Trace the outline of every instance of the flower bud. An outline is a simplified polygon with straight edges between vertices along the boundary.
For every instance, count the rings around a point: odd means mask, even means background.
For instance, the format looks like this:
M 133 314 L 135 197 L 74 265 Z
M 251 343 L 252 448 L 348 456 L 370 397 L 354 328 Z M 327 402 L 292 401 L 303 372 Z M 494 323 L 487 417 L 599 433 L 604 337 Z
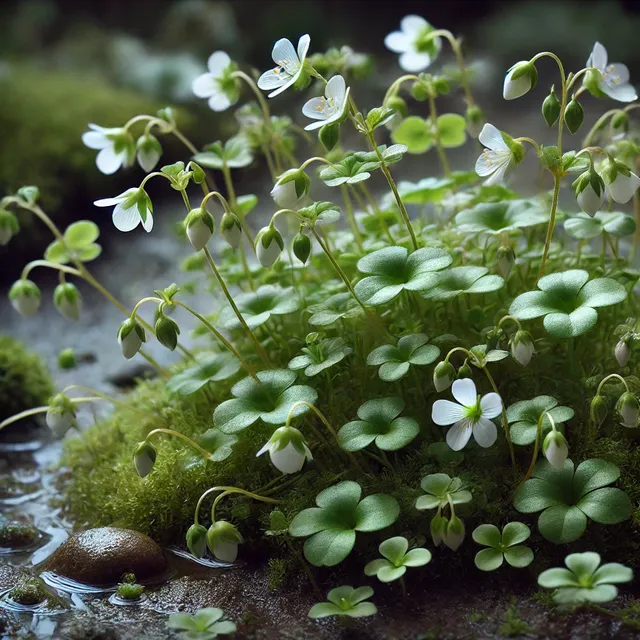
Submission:
M 436 515 L 431 521 L 430 526 L 430 531 L 434 545 L 439 546 L 443 541 L 446 534 L 447 527 L 449 520 L 445 517 L 440 515 Z
M 542 114 L 548 126 L 551 127 L 557 122 L 561 109 L 561 104 L 556 95 L 554 86 L 552 86 L 550 93 L 543 102 L 542 107 Z
M 618 203 L 627 203 L 633 196 L 640 185 L 640 179 L 636 174 L 632 173 L 629 167 L 624 163 L 610 158 L 602 171 L 602 177 L 605 184 L 607 185 L 609 194 L 612 200 Z
M 225 241 L 233 248 L 238 248 L 242 238 L 242 226 L 238 217 L 234 213 L 225 212 L 221 220 L 220 229 L 221 234 Z
M 573 97 L 565 109 L 564 120 L 568 130 L 571 134 L 575 134 L 579 129 L 584 119 L 584 111 L 582 105 Z
M 477 139 L 481 132 L 485 121 L 485 117 L 483 111 L 476 105 L 472 105 L 467 108 L 465 114 L 466 126 L 468 134 L 473 138 Z
M 619 132 L 623 134 L 629 132 L 629 119 L 628 112 L 624 111 L 617 111 L 611 119 L 611 126 L 614 130 Z
M 270 529 L 275 532 L 286 532 L 288 529 L 288 524 L 287 519 L 282 511 L 278 510 L 273 510 L 270 514 Z
M 500 341 L 504 338 L 504 334 L 503 330 L 497 327 L 493 327 L 486 333 L 485 338 L 487 347 L 487 351 L 498 349 Z
M 623 367 L 628 363 L 630 356 L 630 348 L 627 340 L 622 339 L 616 344 L 615 351 L 615 356 L 620 366 Z
M 65 317 L 76 322 L 79 319 L 82 308 L 82 299 L 78 290 L 74 284 L 70 283 L 60 283 L 54 291 L 54 303 L 59 312 Z
M 257 452 L 256 457 L 257 457 L 268 451 L 273 465 L 280 471 L 285 474 L 290 474 L 295 473 L 301 470 L 304 464 L 305 460 L 312 460 L 312 455 L 306 443 L 304 436 L 298 429 L 291 427 L 284 426 L 277 429 L 266 444 Z
M 603 180 L 593 168 L 589 168 L 579 176 L 573 184 L 578 204 L 583 211 L 593 217 L 603 204 L 605 187 Z
M 405 100 L 400 96 L 396 94 L 392 96 L 386 101 L 385 106 L 390 109 L 396 112 L 397 115 L 401 118 L 406 118 L 409 112 L 407 104 Z
M 425 80 L 418 80 L 413 83 L 411 87 L 411 91 L 412 97 L 418 101 L 423 102 L 429 99 L 430 91 L 430 87 Z
M 527 366 L 535 352 L 535 348 L 532 336 L 528 331 L 518 330 L 513 337 L 511 341 L 511 353 L 514 360 L 522 366 Z
M 303 170 L 297 169 L 290 169 L 281 175 L 276 182 L 271 192 L 271 195 L 275 202 L 280 208 L 297 210 L 302 206 L 302 202 L 309 192 L 310 184 L 310 178 Z
M 627 391 L 622 394 L 619 399 L 616 408 L 622 419 L 622 426 L 629 428 L 635 428 L 638 424 L 638 418 L 640 410 L 640 406 L 636 397 L 633 393 Z
M 14 309 L 24 317 L 30 317 L 36 314 L 39 308 L 41 299 L 41 293 L 37 285 L 29 279 L 20 279 L 13 284 L 9 292 L 9 299 Z
M 568 456 L 568 444 L 563 434 L 552 429 L 546 436 L 543 442 L 542 449 L 543 454 L 550 464 L 556 469 L 562 469 Z
M 204 170 L 198 164 L 193 161 L 190 161 L 187 167 L 192 173 L 193 182 L 197 184 L 202 184 L 206 181 L 206 176 Z
M 156 337 L 162 345 L 171 351 L 174 351 L 177 345 L 180 330 L 178 325 L 175 321 L 161 313 L 157 319 L 155 325 L 155 329 Z
M 75 406 L 67 396 L 61 393 L 55 396 L 50 402 L 46 415 L 46 421 L 47 425 L 56 436 L 61 437 L 65 435 L 69 429 L 77 426 L 76 417 L 76 410 Z
M 516 99 L 526 94 L 536 85 L 538 76 L 536 66 L 529 61 L 520 61 L 511 67 L 508 71 L 505 78 L 503 88 L 503 96 L 505 100 L 509 100 Z
M 207 544 L 207 529 L 203 526 L 199 524 L 192 524 L 189 528 L 186 534 L 186 542 L 189 550 L 196 558 L 203 558 Z
M 473 373 L 471 367 L 466 359 L 463 364 L 458 368 L 457 375 L 457 379 L 473 378 Z
M 256 256 L 261 265 L 266 268 L 271 267 L 276 262 L 284 248 L 284 242 L 281 234 L 272 224 L 260 230 L 257 235 L 255 241 Z
M 456 373 L 454 367 L 446 359 L 437 365 L 434 370 L 433 379 L 434 386 L 437 392 L 442 392 L 450 387 L 455 377 Z
M 602 425 L 607 415 L 607 407 L 605 399 L 598 393 L 592 400 L 590 406 L 590 416 L 592 421 L 598 426 Z
M 5 246 L 19 230 L 19 226 L 17 218 L 13 213 L 5 209 L 0 208 L 0 245 Z
M 146 477 L 152 470 L 156 460 L 157 454 L 153 445 L 146 440 L 144 440 L 137 445 L 134 451 L 133 459 L 135 468 L 139 476 L 142 478 Z
M 223 562 L 233 563 L 236 560 L 238 552 L 238 544 L 243 542 L 242 536 L 236 527 L 227 521 L 220 520 L 213 523 L 207 531 L 207 546 L 215 558 Z
M 138 138 L 136 145 L 137 159 L 139 166 L 147 173 L 152 172 L 159 160 L 162 154 L 162 147 L 158 139 L 151 134 L 144 134 Z
M 127 359 L 131 359 L 140 349 L 143 343 L 146 342 L 146 335 L 143 327 L 135 319 L 129 318 L 121 324 L 118 333 L 118 341 L 121 347 L 123 355 Z
M 205 247 L 214 233 L 215 225 L 213 216 L 204 208 L 200 207 L 191 210 L 185 219 L 186 234 L 195 251 L 200 251 Z
M 465 536 L 465 530 L 464 523 L 457 516 L 453 515 L 449 521 L 443 536 L 443 543 L 453 551 L 457 551 L 464 540 Z
M 310 256 L 312 248 L 310 238 L 301 232 L 299 232 L 294 238 L 292 245 L 294 255 L 304 264 L 306 264 Z
M 74 369 L 77 363 L 75 352 L 72 348 L 67 348 L 59 352 L 58 358 L 58 366 L 62 369 Z
M 496 252 L 496 262 L 497 268 L 501 276 L 506 280 L 508 277 L 516 261 L 516 256 L 513 248 L 505 245 L 501 245 Z

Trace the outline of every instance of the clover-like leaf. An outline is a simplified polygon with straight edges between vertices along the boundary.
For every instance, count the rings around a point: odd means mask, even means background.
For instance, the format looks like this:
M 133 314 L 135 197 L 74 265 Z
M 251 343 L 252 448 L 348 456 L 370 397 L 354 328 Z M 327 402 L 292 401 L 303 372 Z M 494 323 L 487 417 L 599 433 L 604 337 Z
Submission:
M 399 143 L 406 146 L 409 154 L 420 154 L 426 152 L 433 146 L 435 139 L 435 132 L 433 127 L 429 121 L 417 116 L 409 116 L 402 121 L 392 132 L 392 139 L 395 143 Z
M 451 265 L 452 260 L 451 256 L 442 250 L 435 248 L 425 248 L 419 249 L 410 254 L 405 247 L 397 246 L 391 246 L 372 252 L 358 261 L 357 267 L 360 272 L 369 275 L 358 282 L 355 287 L 356 294 L 367 304 L 380 305 L 390 301 L 404 290 L 411 291 L 424 291 L 436 285 L 439 277 L 434 273 Z
M 402 199 L 405 204 L 416 204 L 423 205 L 429 203 L 439 203 L 450 190 L 452 186 L 452 181 L 447 178 L 441 178 L 429 177 L 421 180 L 416 183 L 401 181 L 398 184 L 398 190 Z M 393 197 L 392 193 L 389 197 Z
M 544 327 L 551 336 L 558 338 L 567 338 L 581 335 L 594 327 L 598 319 L 596 308 L 616 304 L 627 298 L 627 290 L 613 278 L 599 278 L 588 282 L 589 274 L 583 270 L 576 269 L 559 273 L 551 274 L 540 279 L 538 283 L 539 291 L 533 291 L 521 294 L 512 302 L 509 313 L 522 320 L 544 317 Z
M 456 148 L 463 145 L 466 141 L 467 137 L 466 132 L 467 123 L 464 117 L 458 114 L 451 113 L 438 116 L 437 121 L 437 126 L 441 145 L 446 148 Z
M 249 427 L 260 419 L 267 424 L 278 425 L 284 424 L 293 405 L 298 402 L 315 403 L 318 394 L 313 388 L 303 385 L 294 385 L 296 374 L 289 370 L 267 370 L 256 373 L 258 380 L 248 377 L 238 382 L 232 387 L 231 392 L 234 398 L 223 402 L 215 408 L 213 417 L 215 426 L 227 433 L 235 433 Z M 307 405 L 301 404 L 294 409 L 294 416 L 302 415 L 310 409 Z
M 574 463 L 568 458 L 562 469 L 555 469 L 545 460 L 540 460 L 535 466 L 532 478 L 518 488 L 514 497 L 514 506 L 522 513 L 533 513 L 541 511 L 538 521 L 538 528 L 543 537 L 557 544 L 571 542 L 577 539 L 584 533 L 588 518 L 602 524 L 614 524 L 626 520 L 631 513 L 632 505 L 626 493 L 620 489 L 607 487 L 619 477 L 619 469 L 613 463 L 598 459 L 587 460 L 580 464 L 574 474 Z
M 533 550 L 520 544 L 528 539 L 531 533 L 529 527 L 519 522 L 510 522 L 503 528 L 502 533 L 496 526 L 489 524 L 481 524 L 473 531 L 472 536 L 476 543 L 489 547 L 478 552 L 475 557 L 475 564 L 481 571 L 492 571 L 500 567 L 505 559 L 512 567 L 523 568 L 531 564 L 534 558 Z
M 221 462 L 228 458 L 233 452 L 233 446 L 238 442 L 238 437 L 234 435 L 225 433 L 216 428 L 212 428 L 198 436 L 194 437 L 194 441 L 212 456 L 208 459 L 214 462 Z M 206 464 L 206 461 L 200 453 L 189 450 L 184 452 L 181 462 L 183 468 L 188 469 Z
M 208 607 L 199 610 L 193 615 L 182 613 L 176 613 L 169 616 L 167 627 L 178 632 L 180 638 L 187 640 L 212 640 L 216 638 L 220 635 L 226 635 L 236 633 L 236 624 L 227 620 L 221 620 L 224 616 L 223 610 L 213 607 Z
M 228 379 L 237 373 L 241 365 L 237 358 L 227 353 L 208 356 L 195 365 L 187 368 L 173 375 L 167 382 L 167 390 L 171 393 L 184 396 L 194 393 L 210 382 L 216 382 Z
M 237 209 L 237 213 L 244 217 L 250 213 L 258 204 L 258 197 L 253 194 L 249 194 L 245 195 L 239 196 L 236 199 Z
M 427 549 L 418 548 L 408 551 L 409 543 L 402 535 L 387 539 L 379 545 L 379 551 L 383 558 L 373 560 L 366 565 L 364 571 L 367 576 L 375 576 L 382 582 L 390 582 L 399 579 L 405 574 L 408 567 L 417 567 L 426 565 L 431 559 L 431 554 Z
M 245 167 L 251 164 L 253 159 L 251 148 L 247 140 L 244 136 L 240 135 L 229 139 L 224 145 L 218 142 L 205 146 L 204 151 L 194 155 L 193 158 L 196 162 L 204 167 L 216 169 L 222 169 L 225 165 L 230 168 L 240 168 Z
M 616 211 L 612 212 L 599 211 L 592 217 L 583 212 L 577 214 L 571 217 L 564 222 L 564 228 L 570 236 L 579 240 L 588 240 L 599 236 L 606 232 L 611 235 L 617 237 L 622 237 L 633 234 L 636 228 L 636 224 L 633 217 L 623 212 Z
M 440 354 L 440 349 L 434 345 L 428 344 L 428 337 L 424 334 L 412 334 L 399 338 L 397 345 L 383 345 L 373 350 L 367 358 L 367 365 L 380 366 L 379 377 L 386 382 L 399 380 L 408 372 L 411 366 L 425 366 L 435 361 Z
M 380 449 L 387 451 L 394 451 L 402 448 L 411 442 L 418 434 L 420 430 L 418 423 L 414 419 L 406 417 L 399 417 L 404 407 L 404 401 L 396 396 L 365 401 L 360 407 L 357 413 L 360 419 L 343 425 L 338 433 L 338 438 L 343 449 L 350 451 L 358 451 L 373 443 Z
M 444 507 L 451 501 L 454 505 L 467 503 L 472 500 L 472 494 L 463 488 L 463 484 L 459 477 L 452 478 L 448 475 L 444 473 L 438 473 L 425 476 L 421 482 L 421 487 L 425 494 L 417 499 L 415 505 L 418 510 L 426 510 Z
M 339 186 L 343 184 L 354 184 L 364 181 L 371 177 L 371 171 L 378 169 L 380 165 L 379 161 L 366 162 L 358 159 L 354 153 L 348 155 L 340 161 L 321 170 L 319 175 L 326 185 L 332 187 Z
M 295 357 L 288 363 L 288 368 L 295 371 L 303 369 L 306 376 L 312 377 L 340 362 L 348 355 L 352 353 L 352 348 L 348 346 L 342 338 L 331 338 L 322 340 L 309 344 L 302 349 L 303 354 Z
M 90 221 L 84 220 L 80 220 L 69 225 L 63 235 L 63 240 L 54 240 L 47 248 L 44 256 L 47 261 L 59 264 L 67 264 L 74 261 L 87 262 L 94 260 L 101 254 L 102 250 L 101 246 L 96 243 L 100 233 L 97 225 Z
M 506 412 L 508 421 L 510 425 L 510 434 L 513 443 L 519 445 L 530 445 L 535 441 L 539 421 L 542 415 L 547 413 L 551 415 L 559 431 L 563 432 L 563 423 L 573 418 L 575 412 L 568 406 L 558 406 L 558 402 L 553 396 L 538 396 L 530 400 L 520 401 L 509 406 Z M 542 424 L 542 433 L 543 437 L 551 428 L 551 420 L 545 415 Z
M 504 280 L 500 275 L 488 274 L 488 268 L 475 266 L 457 266 L 439 272 L 437 285 L 422 295 L 427 299 L 442 301 L 451 299 L 465 293 L 487 293 L 499 290 L 504 286 Z
M 332 616 L 345 616 L 355 618 L 365 617 L 377 614 L 377 608 L 373 603 L 364 601 L 372 596 L 374 592 L 371 587 L 360 587 L 355 589 L 350 586 L 342 586 L 331 590 L 327 595 L 328 602 L 316 603 L 309 612 L 309 617 L 316 619 Z
M 385 145 L 378 145 L 378 151 L 387 165 L 396 163 L 401 160 L 407 151 L 407 147 L 402 144 L 395 144 L 388 147 Z M 364 151 L 354 152 L 355 157 L 360 161 L 365 162 L 379 163 L 380 161 L 376 152 L 374 151 L 366 152 Z
M 289 527 L 290 534 L 295 537 L 308 537 L 304 545 L 304 554 L 308 561 L 315 566 L 335 566 L 347 557 L 355 545 L 356 531 L 369 532 L 381 530 L 396 521 L 400 510 L 398 502 L 393 497 L 383 494 L 374 494 L 361 500 L 362 489 L 358 483 L 351 481 L 343 481 L 320 492 L 316 498 L 317 507 L 305 509 L 295 516 Z
M 300 303 L 299 298 L 292 287 L 284 288 L 274 285 L 263 285 L 255 291 L 244 292 L 234 297 L 234 301 L 248 326 L 253 329 L 267 322 L 272 315 L 285 315 L 297 311 Z M 220 322 L 227 329 L 241 328 L 241 324 L 234 311 L 231 307 L 227 307 L 220 313 Z
M 492 235 L 498 235 L 521 228 L 529 227 L 548 222 L 548 212 L 538 200 L 508 200 L 497 202 L 481 202 L 473 207 L 459 212 L 455 217 L 455 222 L 458 230 L 463 233 L 486 233 Z
M 312 314 L 309 320 L 309 324 L 316 326 L 328 326 L 343 318 L 347 319 L 352 318 L 362 313 L 362 309 L 355 300 L 350 292 L 343 292 L 332 295 L 322 302 L 308 306 L 307 311 Z
M 315 202 L 308 206 L 298 210 L 298 217 L 302 219 L 305 225 L 312 229 L 315 225 L 332 224 L 338 221 L 340 217 L 340 209 L 338 205 L 327 201 Z

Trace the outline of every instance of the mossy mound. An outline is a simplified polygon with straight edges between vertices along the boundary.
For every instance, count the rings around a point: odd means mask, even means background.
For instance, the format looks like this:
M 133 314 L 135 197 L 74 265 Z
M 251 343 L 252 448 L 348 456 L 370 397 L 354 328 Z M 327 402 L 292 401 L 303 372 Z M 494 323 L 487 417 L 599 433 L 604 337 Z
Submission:
M 8 336 L 0 335 L 0 421 L 20 412 L 46 403 L 53 393 L 53 384 L 48 370 L 41 357 L 27 349 L 21 342 Z

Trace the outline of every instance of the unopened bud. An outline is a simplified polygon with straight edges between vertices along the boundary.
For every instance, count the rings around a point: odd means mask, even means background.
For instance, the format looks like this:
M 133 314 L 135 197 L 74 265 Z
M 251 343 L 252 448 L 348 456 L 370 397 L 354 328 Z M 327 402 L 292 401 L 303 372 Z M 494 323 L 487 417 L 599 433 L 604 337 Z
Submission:
M 152 444 L 145 440 L 137 445 L 133 455 L 134 465 L 139 476 L 143 478 L 150 473 L 155 463 L 157 455 L 156 451 Z
M 455 377 L 456 373 L 454 368 L 446 359 L 437 365 L 434 370 L 433 379 L 434 386 L 437 392 L 442 392 L 450 387 Z

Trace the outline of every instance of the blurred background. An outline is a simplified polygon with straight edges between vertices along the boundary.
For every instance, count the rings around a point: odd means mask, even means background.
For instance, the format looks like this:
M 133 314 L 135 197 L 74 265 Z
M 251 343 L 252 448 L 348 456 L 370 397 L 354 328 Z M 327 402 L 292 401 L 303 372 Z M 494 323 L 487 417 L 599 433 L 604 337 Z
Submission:
M 474 94 L 489 120 L 505 131 L 547 142 L 551 136 L 540 115 L 540 104 L 557 76 L 557 69 L 548 59 L 539 63 L 539 85 L 530 95 L 514 103 L 502 101 L 502 82 L 506 68 L 545 49 L 557 53 L 570 71 L 583 67 L 596 39 L 607 47 L 611 61 L 624 61 L 630 68 L 632 82 L 640 77 L 640 3 L 633 0 L 570 1 L 550 0 L 489 1 L 325 0 L 0 0 L 0 198 L 27 183 L 40 187 L 42 205 L 61 226 L 84 217 L 100 224 L 104 250 L 95 272 L 128 302 L 182 277 L 177 265 L 190 249 L 174 233 L 176 224 L 184 215 L 180 204 L 165 186 L 150 191 L 156 210 L 156 227 L 150 237 L 140 229 L 124 235 L 112 228 L 110 210 L 94 208 L 92 202 L 137 185 L 144 175 L 138 166 L 106 177 L 95 168 L 95 152 L 83 146 L 81 136 L 90 121 L 103 126 L 119 126 L 138 113 L 154 113 L 166 104 L 176 106 L 179 126 L 198 147 L 236 133 L 232 110 L 218 115 L 190 93 L 191 81 L 205 70 L 207 58 L 214 50 L 223 49 L 249 73 L 270 68 L 273 41 L 284 36 L 296 42 L 301 33 L 311 34 L 311 53 L 349 44 L 355 51 L 373 55 L 373 71 L 353 89 L 367 109 L 379 105 L 386 88 L 401 73 L 396 56 L 384 48 L 384 35 L 398 28 L 401 17 L 414 12 L 464 38 L 464 54 L 471 65 Z M 24 320 L 10 310 L 5 291 L 27 261 L 41 256 L 50 239 L 44 228 L 21 215 L 21 232 L 0 253 L 0 329 L 42 347 L 52 359 L 57 351 L 82 337 L 86 344 L 96 345 L 98 327 L 109 323 L 108 338 L 111 343 L 120 319 L 115 310 L 105 310 L 91 291 L 82 291 L 91 310 L 74 326 L 58 317 L 48 296 L 57 280 L 41 270 L 35 278 L 44 291 L 40 319 Z M 251 217 L 273 213 L 266 168 L 257 160 L 252 166 L 233 172 L 237 192 L 259 194 L 261 205 Z M 395 171 L 413 181 L 439 172 L 434 152 L 406 159 Z M 299 106 L 309 96 L 288 92 L 270 103 L 274 115 L 287 114 L 305 125 Z M 450 153 L 454 168 L 471 169 L 479 149 L 472 141 Z M 613 103 L 585 96 L 586 128 Z M 163 164 L 188 159 L 170 137 L 163 137 Z M 465 111 L 458 89 L 443 99 L 440 111 Z M 516 180 L 535 185 L 535 158 L 528 157 Z M 445 44 L 435 69 L 454 62 L 450 50 Z M 425 115 L 424 104 L 410 102 L 410 112 Z M 116 352 L 113 377 L 123 363 Z

